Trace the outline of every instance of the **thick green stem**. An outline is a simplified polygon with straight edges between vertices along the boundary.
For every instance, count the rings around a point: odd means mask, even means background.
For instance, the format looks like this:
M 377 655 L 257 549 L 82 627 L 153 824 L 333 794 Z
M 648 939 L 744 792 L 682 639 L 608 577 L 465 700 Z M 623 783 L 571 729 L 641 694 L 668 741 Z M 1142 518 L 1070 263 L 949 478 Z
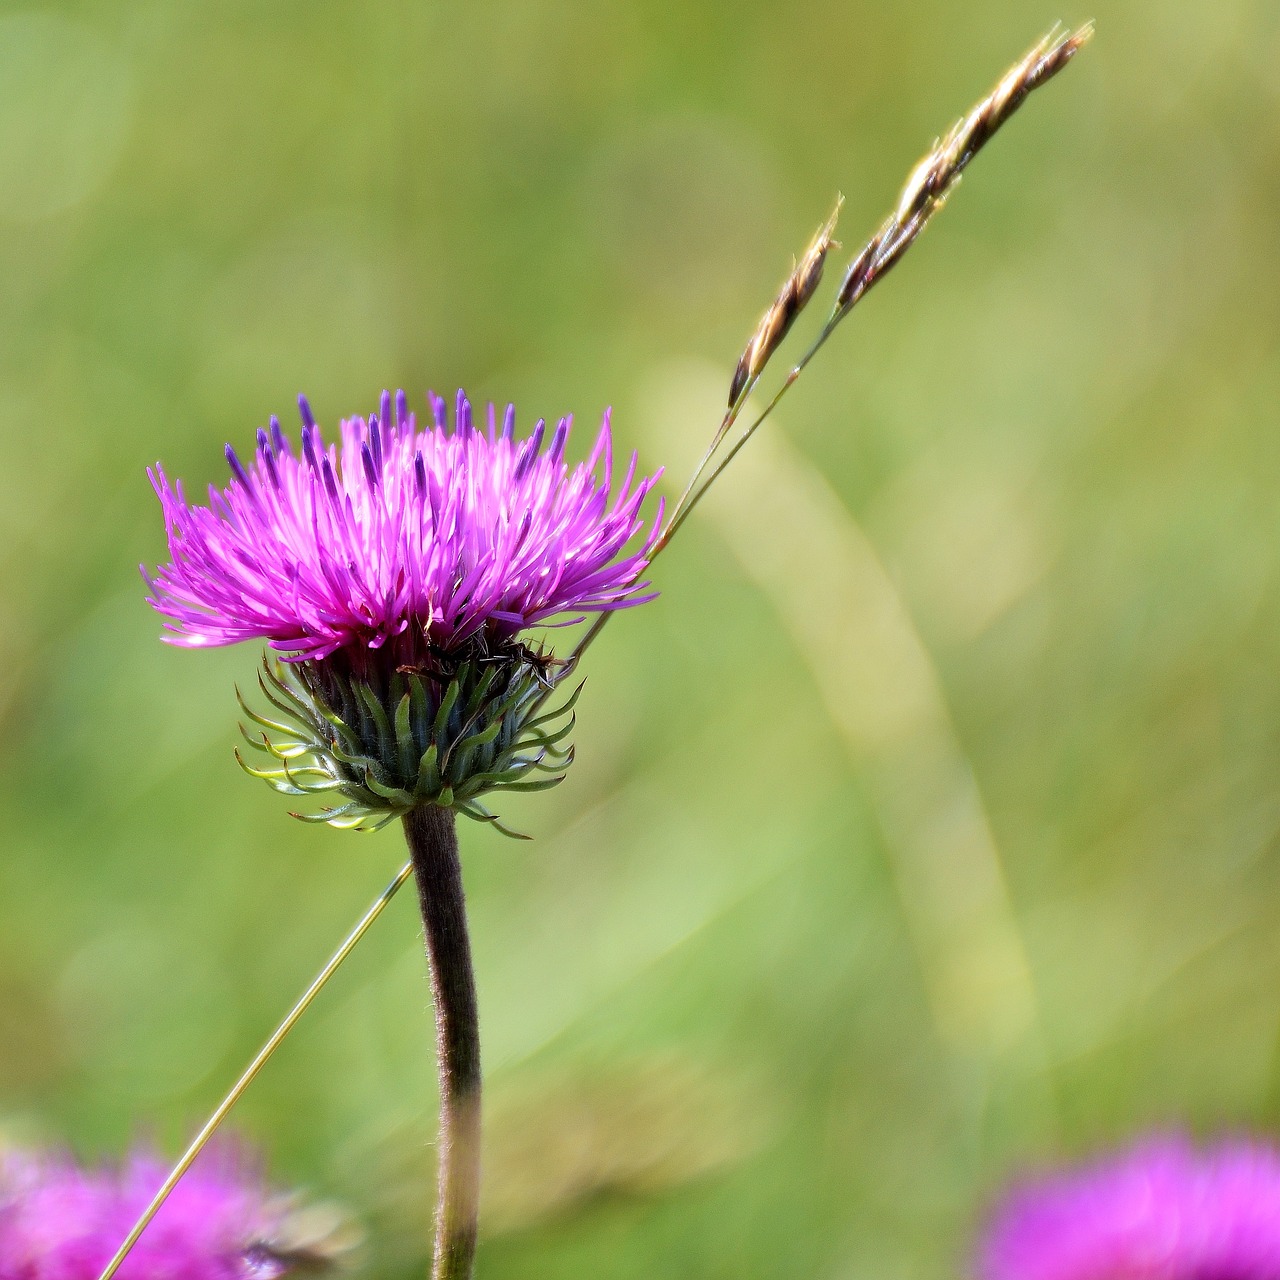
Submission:
M 440 1100 L 436 1229 L 433 1280 L 471 1280 L 477 1236 L 480 1166 L 481 1075 L 478 1016 L 454 812 L 430 804 L 414 809 L 403 820 L 418 888 L 435 1009 Z

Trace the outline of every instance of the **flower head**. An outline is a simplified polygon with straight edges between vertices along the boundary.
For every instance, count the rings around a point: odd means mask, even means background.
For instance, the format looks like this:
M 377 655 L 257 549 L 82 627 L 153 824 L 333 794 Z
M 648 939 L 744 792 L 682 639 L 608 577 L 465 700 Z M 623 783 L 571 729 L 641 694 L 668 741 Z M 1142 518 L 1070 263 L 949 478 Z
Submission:
M 443 399 L 431 397 L 434 424 L 420 431 L 400 392 L 394 403 L 384 391 L 378 413 L 341 421 L 339 444 L 326 445 L 304 397 L 300 451 L 296 454 L 276 421 L 258 433 L 256 455 L 247 469 L 228 445 L 232 482 L 222 492 L 210 487 L 208 506 L 191 505 L 159 466 L 149 473 L 164 510 L 171 560 L 147 580 L 174 643 L 197 648 L 259 638 L 290 657 L 321 659 L 342 648 L 380 649 L 389 643 L 410 659 L 427 647 L 452 652 L 476 638 L 495 648 L 529 627 L 572 615 L 613 610 L 648 599 L 640 580 L 661 519 L 655 520 L 644 545 L 627 549 L 644 527 L 639 510 L 657 477 L 635 481 L 635 455 L 620 487 L 611 492 L 612 444 L 607 416 L 588 461 L 570 470 L 563 457 L 571 420 L 562 418 L 545 447 L 546 424 L 540 420 L 527 440 L 514 438 L 515 407 L 509 405 L 499 431 L 491 405 L 487 431 L 473 425 L 471 406 L 460 392 L 452 432 Z
M 1152 1138 L 1120 1156 L 1015 1188 L 997 1211 L 987 1233 L 977 1269 L 983 1280 L 1275 1280 L 1280 1274 L 1280 1151 L 1255 1141 L 1237 1139 L 1199 1153 L 1185 1138 Z
M 634 453 L 621 485 L 613 487 L 611 434 L 607 415 L 588 460 L 572 469 L 564 459 L 571 421 L 562 418 L 548 440 L 541 420 L 527 439 L 516 439 L 514 407 L 507 407 L 500 429 L 491 405 L 486 430 L 473 424 L 471 406 L 460 392 L 451 430 L 444 401 L 431 396 L 433 423 L 420 431 L 403 395 L 383 393 L 378 413 L 341 422 L 339 444 L 326 445 L 304 397 L 300 448 L 296 453 L 275 420 L 258 434 L 256 455 L 247 468 L 228 445 L 231 485 L 209 491 L 208 506 L 192 505 L 159 465 L 149 473 L 164 511 L 171 561 L 146 578 L 173 643 L 199 647 L 262 638 L 284 661 L 267 662 L 261 682 L 270 716 L 243 707 L 256 729 L 244 733 L 250 747 L 269 758 L 263 768 L 244 767 L 290 797 L 334 793 L 341 802 L 308 816 L 340 826 L 379 825 L 426 803 L 488 821 L 497 819 L 479 800 L 487 792 L 552 786 L 570 760 L 568 704 L 543 712 L 564 666 L 520 638 L 529 627 L 566 623 L 651 600 L 642 580 L 662 526 L 661 502 L 646 534 L 641 509 L 658 476 L 637 479 Z
M 275 1280 L 293 1274 L 313 1274 L 327 1267 L 343 1246 L 340 1228 L 326 1238 L 317 1233 L 304 1249 L 298 1246 L 298 1207 L 291 1198 L 272 1195 L 245 1160 L 224 1149 L 197 1164 L 179 1184 L 119 1270 L 120 1280 Z M 167 1173 L 166 1167 L 148 1153 L 133 1153 L 119 1169 L 84 1170 L 67 1156 L 18 1152 L 0 1155 L 0 1280 L 96 1280 Z

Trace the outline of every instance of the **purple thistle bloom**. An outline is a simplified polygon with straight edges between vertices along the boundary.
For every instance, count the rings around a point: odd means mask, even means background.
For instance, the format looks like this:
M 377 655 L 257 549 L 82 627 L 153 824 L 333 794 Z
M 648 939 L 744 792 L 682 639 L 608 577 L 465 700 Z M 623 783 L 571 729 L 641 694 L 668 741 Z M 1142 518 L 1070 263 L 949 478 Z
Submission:
M 460 392 L 451 429 L 444 401 L 430 395 L 433 423 L 420 431 L 403 395 L 383 392 L 377 413 L 340 423 L 340 443 L 326 445 L 305 397 L 299 399 L 302 428 L 296 453 L 275 420 L 257 434 L 256 454 L 247 468 L 228 445 L 229 487 L 210 488 L 208 506 L 191 504 L 158 464 L 149 474 L 164 511 L 171 561 L 146 580 L 172 643 L 197 648 L 264 638 L 285 662 L 266 662 L 260 680 L 270 716 L 241 705 L 255 729 L 242 728 L 248 748 L 266 758 L 261 769 L 240 759 L 245 770 L 290 797 L 327 797 L 331 802 L 305 819 L 370 829 L 432 804 L 505 828 L 480 800 L 491 792 L 540 790 L 556 784 L 571 760 L 572 698 L 548 710 L 545 704 L 570 666 L 520 639 L 530 626 L 565 624 L 652 600 L 642 579 L 661 534 L 662 502 L 646 532 L 641 510 L 658 476 L 637 479 L 634 453 L 620 486 L 614 487 L 608 414 L 586 462 L 571 468 L 564 459 L 571 419 L 562 418 L 546 443 L 546 423 L 539 420 L 528 439 L 516 439 L 513 405 L 498 423 L 490 405 L 486 430 L 473 425 L 471 406 Z
M 998 1209 L 986 1235 L 977 1270 L 983 1280 L 1276 1280 L 1280 1275 L 1280 1151 L 1256 1141 L 1237 1139 L 1200 1153 L 1182 1137 L 1151 1138 L 1123 1155 L 1016 1188 Z
M 326 445 L 304 397 L 299 399 L 303 423 L 300 452 L 295 453 L 276 422 L 258 433 L 255 458 L 246 468 L 228 445 L 232 482 L 226 490 L 209 489 L 209 506 L 192 505 L 159 465 L 149 474 L 163 507 L 172 561 L 147 580 L 172 642 L 196 648 L 260 638 L 291 659 L 322 659 L 340 649 L 395 647 L 416 656 L 423 644 L 449 652 L 478 637 L 486 646 L 500 646 L 531 626 L 651 600 L 640 579 L 661 526 L 662 504 L 643 544 L 627 549 L 644 527 L 640 509 L 657 476 L 636 480 L 635 454 L 620 486 L 611 488 L 612 444 L 607 414 L 588 462 L 570 469 L 563 457 L 571 419 L 561 419 L 545 449 L 542 420 L 526 440 L 514 438 L 514 407 L 509 406 L 499 429 L 491 405 L 486 431 L 473 426 L 470 405 L 460 392 L 452 432 L 443 399 L 431 396 L 434 424 L 420 431 L 400 392 L 394 408 L 385 392 L 378 414 L 341 421 L 339 445 Z
M 0 1280 L 96 1280 L 168 1172 L 152 1155 L 135 1151 L 119 1169 L 89 1170 L 78 1167 L 68 1156 L 19 1152 L 0 1155 Z M 323 1251 L 292 1252 L 287 1241 L 297 1205 L 287 1198 L 272 1195 L 246 1160 L 225 1149 L 198 1163 L 179 1184 L 119 1270 L 119 1280 L 276 1280 L 289 1274 L 322 1268 L 328 1260 Z

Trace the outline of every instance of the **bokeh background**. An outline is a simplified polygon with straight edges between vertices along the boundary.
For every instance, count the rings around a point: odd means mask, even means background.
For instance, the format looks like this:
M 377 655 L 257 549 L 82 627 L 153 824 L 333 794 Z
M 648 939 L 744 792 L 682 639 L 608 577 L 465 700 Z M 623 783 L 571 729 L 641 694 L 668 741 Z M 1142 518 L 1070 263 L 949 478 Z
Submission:
M 867 1279 L 963 1275 L 982 1209 L 1012 1173 L 1166 1125 L 1202 1133 L 1280 1127 L 1280 223 L 1280 10 L 1263 0 L 1104 1 L 1089 12 L 1001 0 L 768 4 L 745 0 L 332 4 L 82 2 L 0 10 L 0 1127 L 11 1141 L 59 1141 L 107 1157 L 141 1134 L 174 1152 L 404 854 L 395 829 L 371 838 L 304 827 L 236 768 L 233 683 L 250 677 L 255 651 L 189 653 L 161 646 L 136 567 L 163 557 L 162 524 L 143 469 L 159 457 L 195 491 L 226 475 L 222 452 L 307 390 L 323 423 L 373 406 L 383 386 L 516 400 L 526 421 L 575 409 L 583 437 L 610 403 L 619 440 L 681 481 L 713 428 L 737 351 L 790 263 L 842 190 L 846 252 L 875 227 L 919 153 L 1054 20 L 1098 19 L 1098 39 L 984 154 L 908 261 L 859 309 L 657 567 L 662 599 L 615 622 L 592 653 L 574 767 L 561 789 L 504 808 L 534 843 L 463 831 L 490 1083 L 482 1275 Z M 428 997 L 411 894 L 402 896 L 265 1072 L 236 1115 L 279 1179 L 347 1203 L 368 1228 L 365 1275 L 420 1276 L 427 1251 L 435 1097 Z

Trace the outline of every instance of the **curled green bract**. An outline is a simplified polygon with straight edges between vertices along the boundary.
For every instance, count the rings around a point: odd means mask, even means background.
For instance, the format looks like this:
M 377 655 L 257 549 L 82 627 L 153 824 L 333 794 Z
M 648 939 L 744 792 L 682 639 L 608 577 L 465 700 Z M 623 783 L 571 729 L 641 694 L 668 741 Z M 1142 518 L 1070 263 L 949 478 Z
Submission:
M 459 660 L 440 660 L 416 669 L 395 669 L 388 677 L 371 663 L 358 673 L 339 669 L 331 662 L 281 662 L 264 655 L 258 685 L 271 710 L 267 715 L 253 709 L 237 688 L 240 704 L 251 725 L 239 726 L 247 744 L 270 761 L 257 768 L 237 752 L 240 767 L 286 796 L 321 798 L 318 810 L 294 813 L 300 820 L 373 831 L 425 804 L 448 808 L 516 837 L 481 800 L 490 793 L 544 790 L 561 781 L 574 753 L 566 741 L 574 726 L 573 708 L 582 685 L 549 710 L 562 667 L 517 644 L 496 654 L 477 652 Z

